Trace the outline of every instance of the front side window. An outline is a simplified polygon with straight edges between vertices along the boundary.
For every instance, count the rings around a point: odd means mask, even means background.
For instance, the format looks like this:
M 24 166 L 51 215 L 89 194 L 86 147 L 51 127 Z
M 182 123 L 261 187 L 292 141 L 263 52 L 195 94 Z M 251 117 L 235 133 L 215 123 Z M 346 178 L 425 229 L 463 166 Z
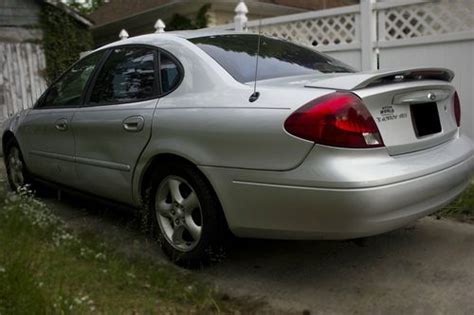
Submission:
M 145 47 L 120 47 L 112 50 L 108 58 L 104 64 L 97 77 L 90 96 L 89 105 L 112 104 L 134 102 L 151 98 L 157 94 L 155 76 L 155 50 Z
M 56 82 L 49 89 L 45 97 L 44 101 L 39 103 L 41 107 L 61 107 L 76 106 L 80 105 L 83 92 L 88 80 L 102 56 L 104 52 L 98 52 L 86 57 L 77 63 Z
M 355 72 L 352 68 L 330 57 L 317 52 L 311 49 L 285 41 L 261 36 L 260 43 L 259 64 L 258 69 L 257 80 L 271 79 L 280 77 L 319 73 L 350 72 Z M 190 41 L 196 45 L 209 55 L 216 61 L 231 75 L 238 81 L 243 83 L 255 80 L 255 68 L 258 43 L 258 35 L 251 34 L 245 35 L 239 35 L 220 35 L 203 37 L 190 39 Z

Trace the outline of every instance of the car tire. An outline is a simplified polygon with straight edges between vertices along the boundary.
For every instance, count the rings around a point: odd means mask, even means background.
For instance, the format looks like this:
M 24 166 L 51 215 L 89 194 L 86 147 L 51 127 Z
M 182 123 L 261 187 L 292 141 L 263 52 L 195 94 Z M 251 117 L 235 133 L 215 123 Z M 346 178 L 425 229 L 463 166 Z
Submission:
M 30 190 L 34 189 L 33 188 L 33 180 L 31 175 L 28 171 L 25 164 L 22 153 L 18 144 L 13 138 L 7 143 L 4 158 L 5 166 L 7 175 L 7 179 L 11 190 L 15 192 L 24 187 Z
M 172 262 L 185 268 L 196 268 L 220 261 L 224 258 L 227 237 L 229 233 L 220 203 L 213 189 L 201 172 L 191 165 L 183 164 L 173 165 L 169 164 L 161 167 L 154 175 L 147 193 L 146 203 L 152 231 L 163 251 Z

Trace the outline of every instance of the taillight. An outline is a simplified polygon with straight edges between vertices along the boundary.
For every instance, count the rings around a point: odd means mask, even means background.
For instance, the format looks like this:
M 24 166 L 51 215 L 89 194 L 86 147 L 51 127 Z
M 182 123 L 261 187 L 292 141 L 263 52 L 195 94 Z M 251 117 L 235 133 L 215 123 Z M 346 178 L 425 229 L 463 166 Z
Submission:
M 384 145 L 378 129 L 373 118 L 362 102 L 360 98 L 353 94 L 348 92 L 335 92 L 311 101 L 300 108 L 287 118 L 284 125 L 286 131 L 295 136 L 321 144 L 340 147 L 359 148 L 365 148 L 380 147 Z
M 461 109 L 459 97 L 457 92 L 454 93 L 453 102 L 453 108 L 454 114 L 456 121 L 458 127 L 460 127 L 461 121 Z

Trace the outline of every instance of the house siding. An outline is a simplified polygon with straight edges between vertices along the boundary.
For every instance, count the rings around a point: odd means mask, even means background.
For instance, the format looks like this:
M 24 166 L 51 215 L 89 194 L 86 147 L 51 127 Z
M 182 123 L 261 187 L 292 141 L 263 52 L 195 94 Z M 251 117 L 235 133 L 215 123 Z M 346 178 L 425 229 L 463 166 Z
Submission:
M 39 24 L 40 4 L 33 0 L 0 0 L 0 27 L 5 26 L 35 26 Z
M 43 78 L 43 74 L 45 67 L 45 61 L 44 52 L 41 46 L 42 32 L 39 27 L 40 3 L 34 0 L 0 0 L 0 128 L 6 119 L 15 113 L 23 109 L 31 107 L 36 98 L 42 93 L 46 86 L 46 82 Z

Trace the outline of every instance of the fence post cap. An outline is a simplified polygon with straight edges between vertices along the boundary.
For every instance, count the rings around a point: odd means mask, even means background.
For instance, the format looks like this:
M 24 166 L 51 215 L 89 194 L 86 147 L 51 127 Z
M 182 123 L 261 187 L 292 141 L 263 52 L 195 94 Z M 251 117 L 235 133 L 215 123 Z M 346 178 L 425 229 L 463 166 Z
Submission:
M 124 29 L 122 29 L 119 34 L 119 38 L 122 40 L 127 39 L 129 36 L 128 32 Z
M 165 31 L 166 30 L 164 30 L 166 26 L 164 22 L 160 19 L 158 19 L 155 24 L 154 27 L 156 29 L 155 33 L 161 33 Z
M 240 1 L 236 7 L 234 11 L 238 14 L 247 14 L 248 12 L 248 7 L 246 5 L 244 1 Z

